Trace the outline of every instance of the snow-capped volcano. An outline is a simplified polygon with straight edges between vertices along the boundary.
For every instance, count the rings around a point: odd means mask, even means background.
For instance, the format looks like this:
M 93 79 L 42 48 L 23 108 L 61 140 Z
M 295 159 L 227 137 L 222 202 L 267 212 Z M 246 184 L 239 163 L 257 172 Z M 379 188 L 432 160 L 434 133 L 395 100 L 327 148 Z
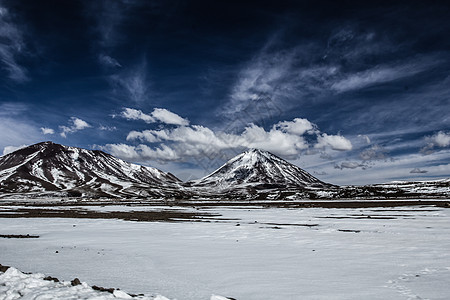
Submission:
M 233 158 L 211 174 L 198 180 L 192 181 L 192 186 L 203 187 L 215 187 L 221 189 L 227 189 L 235 186 L 274 187 L 330 187 L 331 185 L 323 182 L 300 168 L 269 152 L 256 149 L 251 149 Z
M 100 192 L 108 195 L 119 195 L 136 194 L 138 187 L 143 189 L 153 187 L 176 186 L 180 180 L 169 173 L 163 172 L 157 169 L 129 163 L 98 150 L 88 150 L 60 145 L 50 142 L 42 142 L 16 151 L 0 158 L 0 191 L 8 192 L 68 191 L 77 194 L 96 194 Z

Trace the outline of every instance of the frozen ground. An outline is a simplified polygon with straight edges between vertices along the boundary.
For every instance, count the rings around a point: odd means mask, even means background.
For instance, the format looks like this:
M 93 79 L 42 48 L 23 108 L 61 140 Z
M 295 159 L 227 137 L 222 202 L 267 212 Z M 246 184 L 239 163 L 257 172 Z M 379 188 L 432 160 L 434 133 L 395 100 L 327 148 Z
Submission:
M 202 207 L 198 210 L 222 214 L 208 222 L 135 222 L 119 220 L 69 219 L 55 218 L 0 218 L 0 235 L 40 235 L 37 239 L 0 239 L 0 263 L 13 266 L 25 272 L 40 272 L 68 281 L 76 277 L 92 285 L 107 287 L 118 287 L 129 293 L 150 295 L 161 294 L 171 299 L 186 300 L 210 299 L 212 293 L 241 300 L 302 299 L 447 299 L 450 294 L 450 209 L 428 206 L 356 209 L 336 209 L 314 208 L 298 209 L 247 207 Z M 143 207 L 90 207 L 89 210 L 155 210 Z M 180 210 L 197 211 L 192 208 L 172 208 Z

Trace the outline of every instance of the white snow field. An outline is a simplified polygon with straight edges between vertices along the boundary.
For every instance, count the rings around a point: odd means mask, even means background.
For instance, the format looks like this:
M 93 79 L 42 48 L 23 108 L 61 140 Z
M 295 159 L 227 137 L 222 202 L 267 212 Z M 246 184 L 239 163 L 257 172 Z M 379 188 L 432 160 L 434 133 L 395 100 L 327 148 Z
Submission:
M 14 268 L 10 268 L 4 273 L 0 274 L 0 300 L 6 300 L 21 299 L 25 298 L 30 300 L 35 299 L 62 299 L 69 300 L 82 299 L 97 300 L 120 299 L 132 299 L 130 295 L 120 290 L 114 290 L 113 293 L 95 291 L 85 283 L 73 287 L 70 282 L 56 282 L 43 279 L 44 275 L 39 273 L 35 274 L 25 274 Z M 139 300 L 170 300 L 160 295 L 153 297 L 138 296 L 133 298 Z
M 246 207 L 199 207 L 200 211 L 218 212 L 223 215 L 207 222 L 138 222 L 115 220 L 44 218 L 0 218 L 0 234 L 28 234 L 41 236 L 33 239 L 0 239 L 0 263 L 14 267 L 24 272 L 40 272 L 69 282 L 76 277 L 90 285 L 118 288 L 125 292 L 155 297 L 158 293 L 170 299 L 187 300 L 208 300 L 214 294 L 242 300 L 329 299 L 450 299 L 450 209 L 430 206 L 352 209 L 305 208 L 301 209 Z M 155 209 L 148 207 L 124 207 L 84 207 L 91 210 L 132 210 Z M 181 210 L 196 210 L 193 208 L 175 208 Z

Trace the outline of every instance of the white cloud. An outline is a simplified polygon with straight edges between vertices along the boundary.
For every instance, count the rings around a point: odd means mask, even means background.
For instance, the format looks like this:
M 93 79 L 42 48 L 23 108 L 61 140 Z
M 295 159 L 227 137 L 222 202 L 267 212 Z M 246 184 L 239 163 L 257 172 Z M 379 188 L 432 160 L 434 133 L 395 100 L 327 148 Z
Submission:
M 100 148 L 110 153 L 115 156 L 119 157 L 126 160 L 133 161 L 157 160 L 162 161 L 175 161 L 180 160 L 178 153 L 166 145 L 162 145 L 158 148 L 153 149 L 146 145 L 141 144 L 137 146 L 133 146 L 124 144 L 108 144 Z
M 124 109 L 120 114 L 120 116 L 129 120 L 141 120 L 147 123 L 154 123 L 155 121 L 155 119 L 151 116 L 147 114 L 144 113 L 140 110 L 129 108 L 124 108 Z
M 450 133 L 446 133 L 446 132 L 441 131 L 431 137 L 431 140 L 436 146 L 441 147 L 446 147 L 450 146 Z
M 76 117 L 71 117 L 70 121 L 69 119 L 69 125 L 71 126 L 60 126 L 61 131 L 60 135 L 65 138 L 66 138 L 68 133 L 72 133 L 88 128 L 93 127 L 83 120 Z
M 180 151 L 179 156 L 199 156 L 225 150 L 251 148 L 256 148 L 270 151 L 276 154 L 287 156 L 295 156 L 299 154 L 301 150 L 308 148 L 308 145 L 302 137 L 278 130 L 273 128 L 269 131 L 264 130 L 264 128 L 251 124 L 239 135 L 220 132 L 215 132 L 208 128 L 200 125 L 182 126 L 171 129 L 138 131 L 133 131 L 128 134 L 127 141 L 138 140 L 151 143 L 164 142 L 170 141 L 176 144 L 172 146 Z
M 343 151 L 353 150 L 352 149 L 352 145 L 350 141 L 344 137 L 340 135 L 329 135 L 325 133 L 322 134 L 317 137 L 317 144 L 313 147 L 318 148 L 322 148 L 329 147 L 334 150 Z
M 3 150 L 3 155 L 6 155 L 20 149 L 29 146 L 27 145 L 23 145 L 19 146 L 5 146 Z
M 246 128 L 239 138 L 242 145 L 248 148 L 256 148 L 269 151 L 279 155 L 290 156 L 298 156 L 301 151 L 307 149 L 308 145 L 302 136 L 296 135 L 283 130 L 287 128 L 278 129 L 274 126 L 270 131 L 266 131 L 261 127 L 251 124 Z
M 40 128 L 42 133 L 45 135 L 51 134 L 50 135 L 55 133 L 55 132 L 52 128 L 42 127 Z
M 357 89 L 365 87 L 371 85 L 379 83 L 387 82 L 405 76 L 403 72 L 388 67 L 384 68 L 380 68 L 376 68 L 371 70 L 368 70 L 354 74 L 351 74 L 345 78 L 334 83 L 330 87 L 338 92 L 343 92 Z
M 431 69 L 444 60 L 442 55 L 435 53 L 413 57 L 402 57 L 396 60 L 389 60 L 384 64 L 374 65 L 367 62 L 372 58 L 379 58 L 399 51 L 399 47 L 386 38 L 386 35 L 375 32 L 360 32 L 357 28 L 347 27 L 338 29 L 330 36 L 327 47 L 317 43 L 303 43 L 291 48 L 282 47 L 283 43 L 283 35 L 278 33 L 271 37 L 265 45 L 245 64 L 238 70 L 234 84 L 230 87 L 228 99 L 218 110 L 218 114 L 231 119 L 239 118 L 244 119 L 250 117 L 252 122 L 258 122 L 273 117 L 261 113 L 258 107 L 269 102 L 270 110 L 264 109 L 264 111 L 271 111 L 275 109 L 282 112 L 296 106 L 301 107 L 303 103 L 329 101 L 330 97 L 338 93 L 362 89 L 371 86 L 409 77 Z
M 160 108 L 155 108 L 151 114 L 146 114 L 140 110 L 129 108 L 125 108 L 120 114 L 120 116 L 129 120 L 141 120 L 147 123 L 154 123 L 158 121 L 166 124 L 177 125 L 185 125 L 183 126 L 189 125 L 189 121 L 187 119 L 183 118 L 176 114 L 166 109 Z
M 82 130 L 91 127 L 88 123 L 83 120 L 80 119 L 75 117 L 72 117 L 73 127 L 76 130 Z
M 308 134 L 320 134 L 316 125 L 311 123 L 305 119 L 296 118 L 292 121 L 284 121 L 274 124 L 270 130 L 266 130 L 262 127 L 252 124 L 247 125 L 241 133 L 236 133 L 232 134 L 219 131 L 214 131 L 209 128 L 199 125 L 183 125 L 172 128 L 159 129 L 155 130 L 133 131 L 129 132 L 126 140 L 130 142 L 137 141 L 141 143 L 159 144 L 160 147 L 167 146 L 157 151 L 150 148 L 144 148 L 142 144 L 133 148 L 126 148 L 128 152 L 132 149 L 141 155 L 146 152 L 146 158 L 150 158 L 153 155 L 155 159 L 163 160 L 164 154 L 167 154 L 167 160 L 193 157 L 216 156 L 221 155 L 221 151 L 227 151 L 238 152 L 248 148 L 256 148 L 272 152 L 285 157 L 298 157 L 300 154 L 305 153 L 313 147 L 306 140 L 303 135 Z M 318 137 L 327 141 L 326 147 L 331 145 L 332 149 L 341 151 L 351 149 L 351 145 L 349 141 L 341 136 L 329 136 L 325 134 Z M 140 114 L 134 112 L 132 116 L 140 116 Z
M 310 122 L 306 119 L 298 118 L 296 118 L 292 121 L 284 121 L 277 123 L 274 127 L 274 128 L 294 134 L 298 135 L 302 135 L 308 132 L 310 132 L 315 131 L 317 126 L 316 126 Z
M 435 147 L 439 147 L 443 148 L 448 147 L 450 146 L 450 132 L 449 132 L 440 131 L 432 136 L 430 136 L 425 138 L 428 142 L 427 146 L 423 147 L 421 150 L 422 153 L 427 154 L 433 153 Z
M 101 149 L 107 151 L 113 155 L 117 157 L 119 157 L 126 160 L 131 160 L 131 161 L 135 160 L 140 157 L 136 150 L 136 147 L 124 144 L 108 144 L 104 146 L 100 146 Z
M 159 108 L 155 108 L 153 112 L 152 111 L 152 116 L 156 119 L 162 122 L 167 124 L 180 125 L 189 125 L 189 121 L 172 112 L 171 112 L 166 109 Z
M 7 71 L 9 79 L 20 83 L 28 80 L 27 71 L 18 61 L 18 56 L 24 54 L 26 47 L 23 38 L 23 33 L 17 24 L 14 23 L 13 18 L 9 11 L 6 7 L 2 6 L 2 2 L 0 2 L 0 61 L 3 67 Z
M 439 63 L 439 59 L 435 57 L 427 57 L 423 58 L 417 57 L 412 64 L 410 60 L 406 62 L 401 61 L 393 64 L 381 66 L 377 66 L 373 68 L 359 72 L 350 74 L 346 74 L 340 79 L 336 81 L 331 85 L 331 89 L 340 92 L 344 92 L 364 88 L 368 86 L 388 82 L 402 78 L 413 76 L 434 66 Z

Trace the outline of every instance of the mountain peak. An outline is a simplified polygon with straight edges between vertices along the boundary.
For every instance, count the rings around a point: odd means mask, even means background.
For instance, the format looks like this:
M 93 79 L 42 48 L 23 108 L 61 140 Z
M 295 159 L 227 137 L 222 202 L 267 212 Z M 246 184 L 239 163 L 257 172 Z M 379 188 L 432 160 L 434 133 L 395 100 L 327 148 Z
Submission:
M 193 186 L 214 186 L 223 189 L 227 189 L 237 185 L 270 185 L 303 187 L 327 187 L 332 186 L 321 181 L 300 168 L 273 154 L 267 151 L 256 149 L 248 149 L 248 150 L 234 157 L 218 169 L 209 175 L 193 182 Z
M 95 194 L 102 193 L 106 195 L 126 195 L 135 191 L 137 186 L 141 186 L 143 190 L 148 189 L 153 186 L 169 186 L 178 184 L 179 179 L 172 175 L 154 168 L 142 166 L 126 162 L 99 150 L 88 150 L 80 148 L 65 146 L 48 141 L 32 145 L 18 150 L 0 158 L 0 191 L 30 192 L 57 191 L 78 191 L 82 193 Z

